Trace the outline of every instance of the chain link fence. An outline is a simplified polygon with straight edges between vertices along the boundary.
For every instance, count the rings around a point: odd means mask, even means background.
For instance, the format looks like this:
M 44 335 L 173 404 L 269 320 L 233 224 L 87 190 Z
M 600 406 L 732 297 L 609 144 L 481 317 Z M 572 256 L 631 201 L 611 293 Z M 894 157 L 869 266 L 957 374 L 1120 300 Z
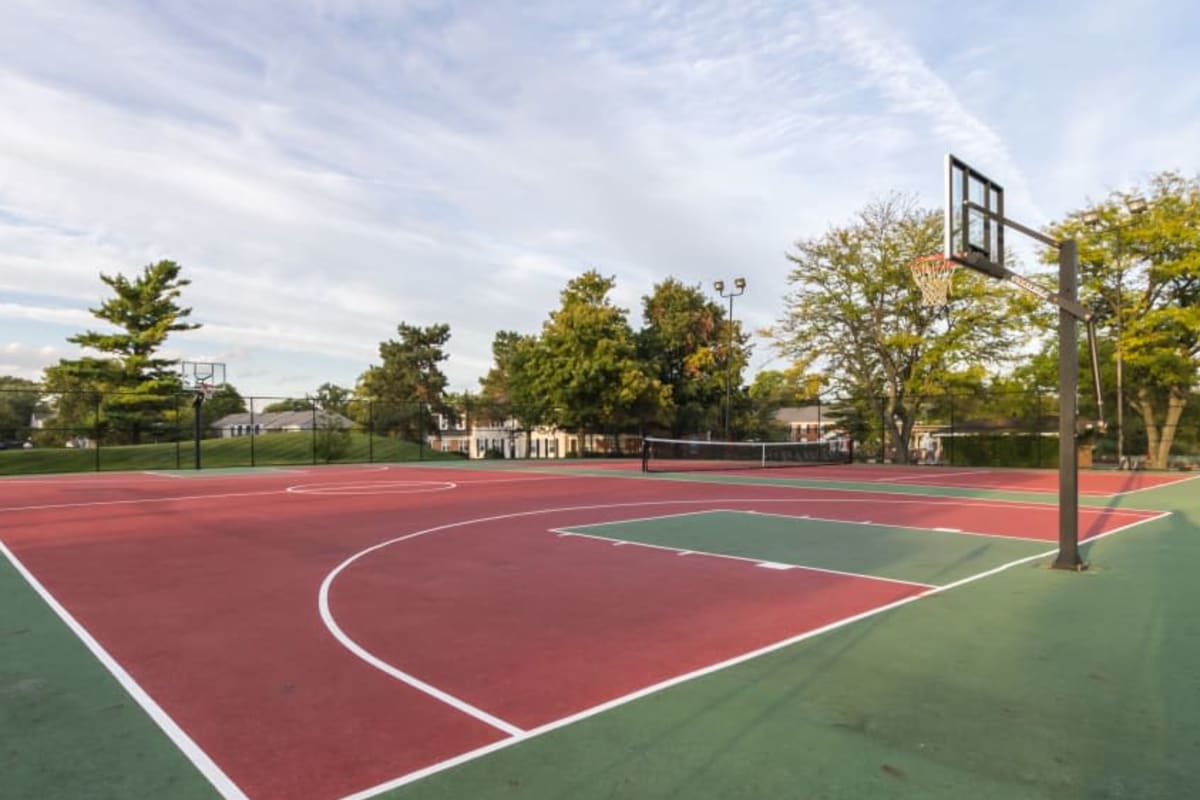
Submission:
M 116 470 L 153 470 L 207 467 L 245 467 L 345 463 L 392 463 L 463 458 L 466 452 L 461 440 L 449 445 L 437 420 L 421 403 L 352 402 L 340 411 L 328 411 L 281 397 L 248 397 L 234 407 L 219 397 L 197 406 L 194 394 L 154 395 L 127 393 L 67 392 L 49 393 L 36 390 L 0 389 L 0 474 Z
M 642 429 L 591 434 L 523 430 L 510 422 L 486 427 L 432 413 L 420 402 L 351 401 L 338 410 L 324 410 L 288 398 L 263 396 L 231 399 L 217 396 L 197 408 L 192 393 L 158 396 L 131 393 L 61 392 L 0 388 L 0 474 L 113 470 L 162 470 L 204 467 L 246 467 L 346 463 L 398 463 L 478 457 L 553 458 L 636 454 Z M 909 427 L 877 410 L 889 404 L 827 398 L 811 407 L 762 415 L 743 432 L 743 438 L 781 440 L 835 436 L 853 438 L 856 460 L 990 467 L 1056 467 L 1058 455 L 1057 396 L 1043 391 L 948 394 L 905 399 Z M 1121 453 L 1128 468 L 1147 466 L 1150 441 L 1142 417 L 1126 408 L 1124 433 L 1111 426 L 1104 433 L 1084 426 L 1079 437 L 1081 467 L 1116 468 Z M 1190 396 L 1177 423 L 1160 431 L 1173 437 L 1169 469 L 1200 469 L 1200 393 Z M 1081 422 L 1089 419 L 1087 405 L 1081 408 Z
M 1053 393 L 1033 391 L 950 394 L 909 398 L 904 403 L 913 420 L 906 441 L 900 420 L 889 421 L 884 415 L 859 420 L 860 446 L 856 451 L 860 459 L 894 462 L 942 464 L 955 466 L 1055 468 L 1058 463 L 1059 441 L 1058 397 Z M 1142 469 L 1153 464 L 1145 419 L 1129 408 L 1124 412 L 1124 432 L 1110 419 L 1103 430 L 1095 422 L 1095 406 L 1082 403 L 1076 432 L 1081 467 Z M 1200 470 L 1200 394 L 1191 395 L 1177 423 L 1170 424 L 1158 417 L 1156 437 L 1171 437 L 1171 449 L 1165 466 L 1171 469 Z

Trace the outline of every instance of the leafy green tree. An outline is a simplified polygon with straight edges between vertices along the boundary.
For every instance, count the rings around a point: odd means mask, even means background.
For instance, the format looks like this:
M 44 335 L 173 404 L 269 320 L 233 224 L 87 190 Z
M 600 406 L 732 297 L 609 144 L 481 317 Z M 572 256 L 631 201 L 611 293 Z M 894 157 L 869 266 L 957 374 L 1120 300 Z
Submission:
M 285 398 L 269 404 L 263 408 L 263 413 L 280 413 L 292 411 L 311 411 L 314 407 L 314 399 L 307 397 L 303 398 Z
M 479 411 L 496 423 L 511 418 L 517 418 L 526 429 L 541 422 L 542 410 L 522 383 L 528 378 L 523 368 L 528 359 L 528 350 L 537 343 L 535 337 L 521 335 L 514 331 L 501 331 L 496 332 L 492 345 L 493 363 L 486 376 L 480 379 L 481 393 Z
M 498 331 L 492 343 L 493 365 L 485 377 L 480 379 L 481 395 L 475 410 L 478 415 L 497 423 L 514 418 L 526 435 L 526 452 L 530 452 L 530 447 L 533 430 L 536 426 L 549 422 L 550 406 L 547 397 L 539 393 L 533 368 L 540 343 L 536 336 L 522 335 L 512 331 Z
M 753 437 L 766 440 L 777 438 L 781 432 L 775 420 L 776 412 L 784 408 L 808 405 L 816 402 L 821 390 L 822 377 L 807 370 L 808 365 L 803 362 L 798 362 L 784 370 L 762 370 L 756 375 L 747 392 L 750 403 L 750 419 L 747 423 L 748 432 Z
M 446 324 L 435 324 L 424 328 L 401 323 L 398 327 L 399 339 L 381 342 L 379 348 L 382 364 L 368 368 L 359 378 L 355 394 L 359 402 L 351 407 L 360 420 L 368 403 L 374 429 L 379 432 L 398 435 L 411 441 L 419 441 L 424 433 L 432 429 L 434 413 L 450 414 L 451 410 L 445 400 L 447 380 L 438 365 L 448 358 L 444 348 L 450 337 L 450 327 Z
M 520 368 L 527 381 L 523 389 L 540 398 L 548 420 L 563 428 L 587 432 L 615 433 L 636 429 L 645 421 L 664 421 L 670 409 L 670 391 L 637 357 L 636 344 L 624 310 L 613 305 L 608 297 L 616 281 L 592 269 L 571 280 L 561 295 L 561 307 L 549 315 L 535 346 L 523 355 L 528 359 Z
M 46 410 L 41 399 L 40 387 L 33 381 L 13 376 L 0 376 L 0 442 L 23 442 L 31 437 L 31 423 L 35 412 Z
M 115 441 L 139 442 L 144 431 L 160 426 L 175 404 L 173 396 L 180 386 L 174 370 L 175 361 L 156 356 L 169 334 L 196 329 L 201 325 L 185 321 L 193 309 L 179 305 L 182 289 L 191 283 L 180 276 L 181 267 L 173 261 L 165 260 L 144 267 L 138 277 L 99 275 L 114 295 L 90 311 L 96 318 L 110 324 L 115 331 L 87 331 L 67 339 L 102 356 L 87 356 L 74 360 L 63 360 L 46 370 L 44 384 L 51 391 L 84 390 L 104 394 L 97 429 Z M 56 407 L 58 427 L 81 426 L 93 409 L 75 402 L 73 398 L 62 397 Z
M 311 399 L 317 408 L 330 412 L 346 415 L 353 395 L 352 390 L 326 381 L 319 387 Z
M 844 396 L 861 398 L 867 405 L 865 418 L 882 421 L 892 442 L 907 442 L 925 396 L 940 393 L 949 373 L 975 363 L 1002 365 L 1012 357 L 1018 344 L 1027 340 L 1036 305 L 1028 296 L 966 270 L 960 270 L 946 308 L 926 308 L 907 268 L 915 258 L 941 249 L 942 214 L 918 208 L 911 198 L 894 195 L 867 204 L 850 224 L 833 227 L 823 235 L 797 242 L 796 252 L 787 256 L 792 265 L 785 314 L 772 333 L 783 352 L 796 359 L 823 363 L 832 386 Z M 907 447 L 898 447 L 894 456 L 907 462 Z
M 1076 239 L 1080 247 L 1081 297 L 1096 310 L 1110 345 L 1105 348 L 1106 368 L 1120 356 L 1124 367 L 1125 401 L 1143 425 L 1148 466 L 1166 468 L 1183 413 L 1200 372 L 1200 177 L 1187 178 L 1171 170 L 1154 176 L 1144 189 L 1112 193 L 1102 201 L 1075 212 L 1053 228 L 1054 236 Z M 1129 213 L 1135 198 L 1145 198 L 1145 212 Z
M 327 464 L 344 458 L 350 450 L 352 442 L 351 433 L 347 423 L 339 413 L 327 410 L 321 410 L 317 414 L 314 448 L 317 458 Z
M 705 296 L 699 286 L 688 286 L 673 277 L 655 285 L 652 294 L 643 297 L 643 326 L 637 335 L 638 355 L 662 385 L 668 389 L 674 411 L 670 418 L 669 434 L 677 436 L 721 429 L 721 407 L 724 402 L 729 330 L 729 324 L 722 307 Z M 732 355 L 729 372 L 735 385 L 741 386 L 743 372 L 749 360 L 748 338 L 735 322 Z

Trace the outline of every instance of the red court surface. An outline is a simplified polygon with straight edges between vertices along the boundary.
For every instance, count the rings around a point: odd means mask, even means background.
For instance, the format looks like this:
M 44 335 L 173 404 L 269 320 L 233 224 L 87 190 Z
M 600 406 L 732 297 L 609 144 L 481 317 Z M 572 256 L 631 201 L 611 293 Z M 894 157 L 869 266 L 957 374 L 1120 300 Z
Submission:
M 927 592 L 920 584 L 797 569 L 777 571 L 738 561 L 551 535 L 551 529 L 712 509 L 756 509 L 818 518 L 1052 540 L 1057 534 L 1054 506 L 764 485 L 732 485 L 461 469 L 392 467 L 317 469 L 183 479 L 137 474 L 0 480 L 4 545 L 212 761 L 211 776 L 254 798 L 335 798 L 394 782 L 485 746 L 518 740 L 670 682 Z M 1083 536 L 1101 535 L 1158 516 L 1153 512 L 1081 508 Z

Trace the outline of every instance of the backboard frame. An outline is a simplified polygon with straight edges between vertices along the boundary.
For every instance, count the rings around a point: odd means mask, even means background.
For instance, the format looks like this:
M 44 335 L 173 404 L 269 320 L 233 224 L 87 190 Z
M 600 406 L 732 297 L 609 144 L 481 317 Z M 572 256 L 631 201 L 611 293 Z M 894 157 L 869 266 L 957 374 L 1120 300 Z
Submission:
M 962 265 L 995 277 L 1004 277 L 1000 269 L 1005 265 L 1004 225 L 1004 187 L 948 152 L 945 163 L 944 250 L 946 257 Z
M 184 391 L 195 392 L 207 388 L 213 391 L 220 388 L 226 384 L 226 364 L 222 362 L 208 362 L 184 360 L 179 360 L 177 373 Z

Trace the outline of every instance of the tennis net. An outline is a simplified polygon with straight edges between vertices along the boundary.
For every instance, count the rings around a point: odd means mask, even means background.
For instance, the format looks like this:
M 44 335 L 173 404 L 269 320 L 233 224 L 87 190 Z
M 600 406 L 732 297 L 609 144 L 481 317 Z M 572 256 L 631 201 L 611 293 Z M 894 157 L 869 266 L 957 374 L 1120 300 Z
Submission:
M 852 445 L 849 439 L 797 442 L 739 442 L 680 440 L 648 437 L 642 440 L 642 472 L 671 472 L 709 470 L 753 469 L 838 464 L 852 462 Z

